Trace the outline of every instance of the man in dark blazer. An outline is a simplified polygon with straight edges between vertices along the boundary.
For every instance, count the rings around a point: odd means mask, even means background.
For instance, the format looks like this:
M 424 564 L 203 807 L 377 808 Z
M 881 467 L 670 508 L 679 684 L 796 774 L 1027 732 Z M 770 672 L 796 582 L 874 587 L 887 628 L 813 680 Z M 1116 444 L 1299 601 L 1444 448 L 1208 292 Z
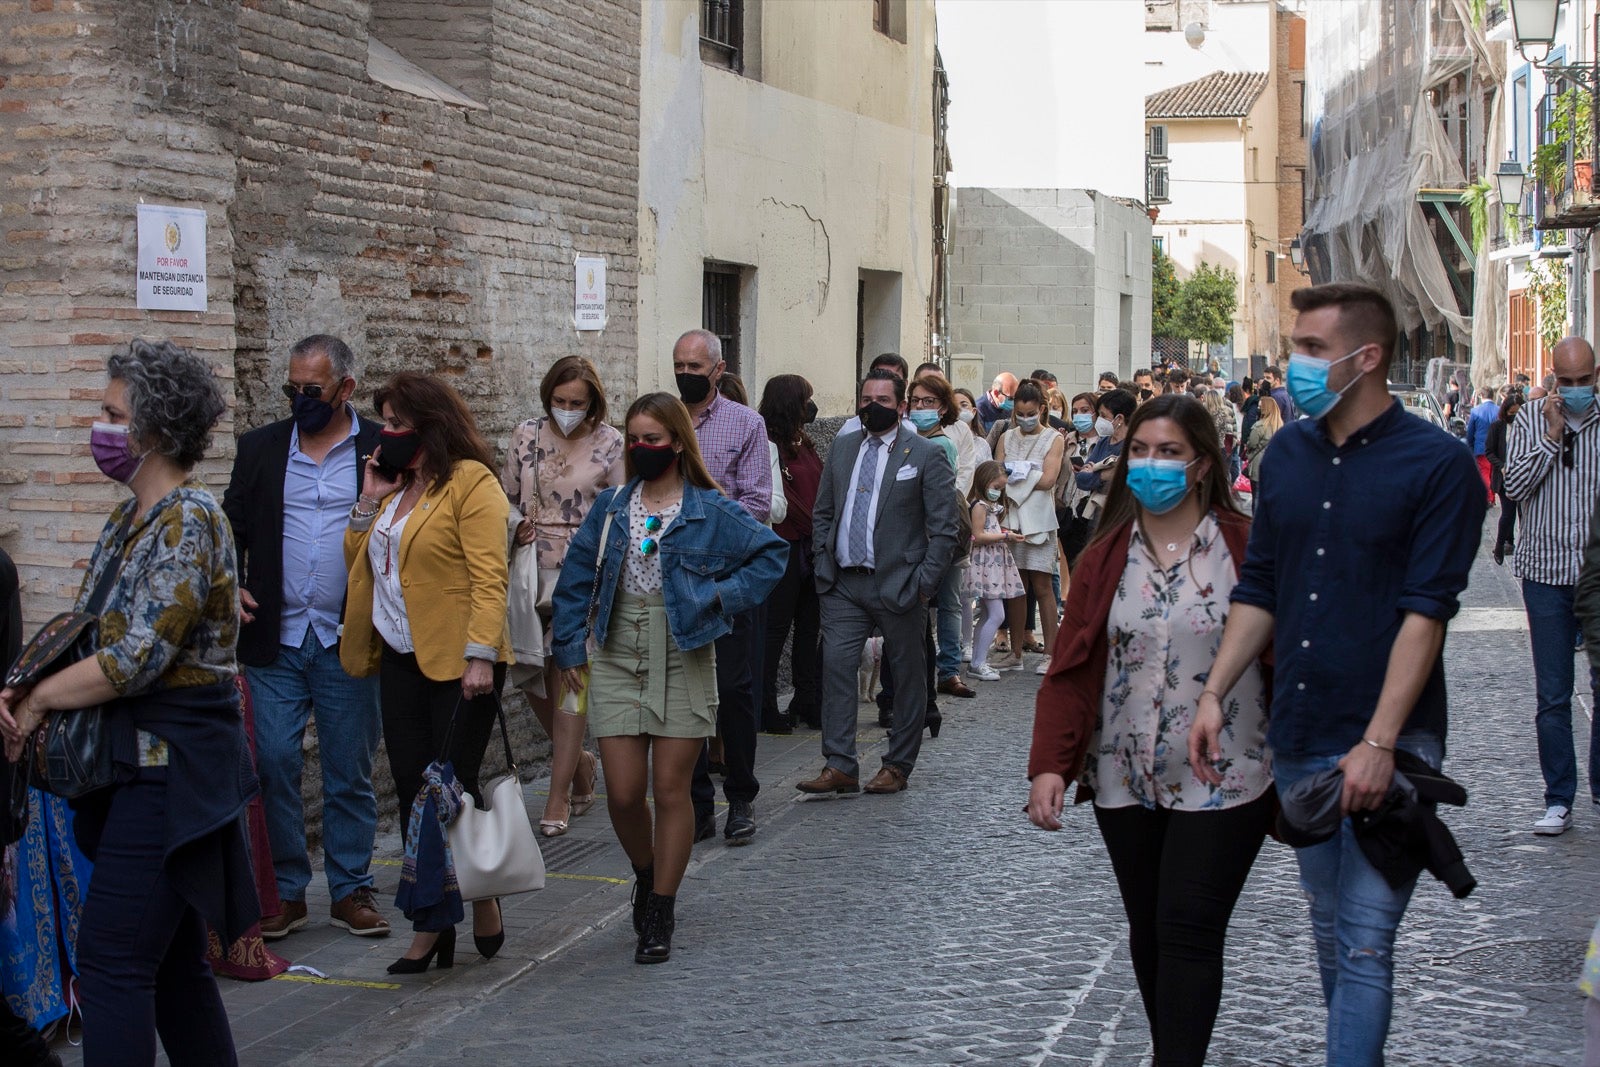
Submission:
M 308 924 L 305 895 L 311 877 L 302 806 L 303 735 L 310 715 L 316 716 L 323 789 L 323 850 L 332 905 L 329 921 L 359 936 L 384 936 L 389 928 L 373 901 L 370 865 L 378 816 L 371 771 L 381 728 L 375 680 L 351 678 L 340 665 L 338 640 L 348 571 L 343 560 L 343 542 L 350 511 L 359 495 L 364 459 L 376 449 L 380 425 L 360 418 L 351 402 L 356 390 L 354 355 L 344 341 L 329 335 L 313 335 L 291 349 L 285 392 L 292 416 L 244 434 L 239 440 L 233 473 L 222 504 L 233 528 L 239 560 L 242 624 L 237 648 L 252 694 L 259 775 L 282 911 L 261 921 L 263 937 L 276 940 Z
M 940 447 L 903 427 L 906 381 L 888 370 L 872 370 L 860 386 L 858 411 L 862 429 L 838 437 L 828 453 L 813 514 L 815 566 L 823 633 L 823 753 L 827 762 L 819 777 L 797 785 L 807 795 L 860 792 L 856 744 L 857 672 L 863 646 L 875 627 L 884 635 L 884 658 L 896 680 L 892 727 L 882 767 L 864 788 L 870 793 L 892 793 L 905 789 L 919 752 L 928 697 L 925 640 L 928 607 L 953 560 L 957 534 L 957 505 L 953 470 Z

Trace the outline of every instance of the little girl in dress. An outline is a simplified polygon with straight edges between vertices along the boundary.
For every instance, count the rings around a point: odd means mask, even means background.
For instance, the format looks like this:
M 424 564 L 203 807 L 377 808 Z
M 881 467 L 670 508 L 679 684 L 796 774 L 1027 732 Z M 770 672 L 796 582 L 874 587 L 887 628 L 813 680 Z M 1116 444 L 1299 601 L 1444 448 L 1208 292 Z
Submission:
M 1002 464 L 991 460 L 977 466 L 968 499 L 973 532 L 973 546 L 964 584 L 964 594 L 979 599 L 980 611 L 972 648 L 971 677 L 984 681 L 997 681 L 1000 673 L 986 663 L 996 633 L 1004 620 L 1004 600 L 1024 595 L 1024 587 L 1009 544 L 1021 535 L 1000 526 L 1000 518 L 1005 509 L 1007 473 Z

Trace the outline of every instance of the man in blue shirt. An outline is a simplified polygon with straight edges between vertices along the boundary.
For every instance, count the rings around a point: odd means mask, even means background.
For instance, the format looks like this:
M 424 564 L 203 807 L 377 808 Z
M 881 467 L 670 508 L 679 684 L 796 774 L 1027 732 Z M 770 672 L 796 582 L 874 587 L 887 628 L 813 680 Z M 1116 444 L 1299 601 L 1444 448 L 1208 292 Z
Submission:
M 1483 386 L 1479 392 L 1479 403 L 1471 410 L 1467 422 L 1467 440 L 1470 445 L 1487 494 L 1487 502 L 1491 506 L 1496 502 L 1491 485 L 1492 469 L 1486 453 L 1488 430 L 1499 415 L 1499 405 L 1493 400 L 1494 390 L 1489 386 Z
M 293 416 L 243 434 L 238 443 L 234 468 L 223 502 L 237 545 L 242 610 L 237 652 L 251 691 L 262 798 L 282 911 L 262 919 L 263 937 L 279 939 L 308 924 L 305 893 L 311 878 L 302 801 L 303 738 L 309 718 L 315 714 L 323 795 L 322 843 L 332 906 L 329 921 L 358 936 L 385 936 L 390 929 L 374 903 L 370 865 L 378 817 L 371 770 L 380 732 L 376 678 L 352 679 L 340 665 L 338 641 L 348 573 L 343 551 L 344 535 L 359 492 L 363 458 L 375 450 L 380 426 L 360 418 L 351 402 L 356 390 L 354 355 L 342 339 L 314 334 L 292 348 L 283 389 Z
M 1280 793 L 1309 775 L 1337 766 L 1343 773 L 1342 812 L 1378 808 L 1393 781 L 1395 749 L 1402 748 L 1438 768 L 1447 728 L 1442 645 L 1478 548 L 1486 505 L 1471 458 L 1452 436 L 1409 413 L 1388 393 L 1386 379 L 1398 334 L 1392 306 L 1380 293 L 1362 285 L 1332 284 L 1297 290 L 1289 389 L 1305 420 L 1283 426 L 1264 459 L 1263 496 L 1257 501 L 1249 547 L 1216 661 L 1200 699 L 1189 744 L 1189 761 L 1202 781 L 1221 782 L 1213 762 L 1223 721 L 1220 700 L 1272 641 L 1276 663 L 1268 739 Z M 1325 1002 L 1329 1005 L 1328 1064 L 1380 1065 L 1391 1012 L 1394 937 L 1416 881 L 1393 888 L 1363 855 L 1348 817 L 1329 841 L 1296 850 L 1302 885 L 1308 896 Z

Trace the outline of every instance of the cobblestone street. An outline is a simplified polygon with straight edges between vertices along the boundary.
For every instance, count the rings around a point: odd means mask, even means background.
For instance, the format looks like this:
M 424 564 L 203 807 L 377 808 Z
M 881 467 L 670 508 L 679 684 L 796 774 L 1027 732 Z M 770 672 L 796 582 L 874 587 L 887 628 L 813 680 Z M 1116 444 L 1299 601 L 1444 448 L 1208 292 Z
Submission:
M 507 903 L 508 945 L 494 962 L 481 962 L 465 939 L 455 970 L 390 981 L 382 967 L 405 947 L 403 932 L 375 945 L 315 924 L 278 947 L 334 979 L 223 985 L 245 1064 L 629 1063 L 868 1064 L 1000 1063 L 1142 1065 L 1150 1063 L 1150 1041 L 1126 952 L 1119 898 L 1089 810 L 1070 809 L 1060 834 L 1033 831 L 1020 813 L 1035 675 L 1008 673 L 972 701 L 946 700 L 944 736 L 926 744 L 910 790 L 896 796 L 796 802 L 792 782 L 819 765 L 815 734 L 764 738 L 759 836 L 748 849 L 702 843 L 681 894 L 673 961 L 650 969 L 633 964 L 624 863 L 600 808 L 546 851 L 553 874 L 547 891 Z M 1481 885 L 1462 903 L 1425 876 L 1404 926 L 1390 1063 L 1493 1067 L 1578 1063 L 1583 1003 L 1573 984 L 1595 912 L 1597 818 L 1586 810 L 1564 837 L 1536 838 L 1527 829 L 1542 809 L 1531 725 L 1532 696 L 1526 637 L 1512 579 L 1483 554 L 1448 648 L 1452 690 L 1451 772 L 1472 792 L 1468 809 L 1447 816 Z M 1320 1063 L 1323 1018 L 1306 921 L 1289 849 L 1268 843 L 1231 925 L 1229 977 L 1210 1062 L 1232 1065 Z M 387 903 L 398 872 L 391 847 L 381 883 Z

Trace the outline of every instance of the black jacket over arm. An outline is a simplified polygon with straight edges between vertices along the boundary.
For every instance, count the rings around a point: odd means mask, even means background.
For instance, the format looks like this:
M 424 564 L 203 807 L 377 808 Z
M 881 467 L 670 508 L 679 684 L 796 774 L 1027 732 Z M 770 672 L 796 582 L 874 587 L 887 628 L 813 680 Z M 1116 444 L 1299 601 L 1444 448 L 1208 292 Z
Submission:
M 246 433 L 239 439 L 232 475 L 221 504 L 230 522 L 236 544 L 241 589 L 248 591 L 259 604 L 253 621 L 240 627 L 237 655 L 243 665 L 268 666 L 278 655 L 282 609 L 283 564 L 282 559 L 284 488 L 293 421 L 287 418 Z M 378 444 L 379 424 L 361 418 L 357 435 L 356 487 L 359 492 L 363 464 L 361 458 L 372 453 Z

